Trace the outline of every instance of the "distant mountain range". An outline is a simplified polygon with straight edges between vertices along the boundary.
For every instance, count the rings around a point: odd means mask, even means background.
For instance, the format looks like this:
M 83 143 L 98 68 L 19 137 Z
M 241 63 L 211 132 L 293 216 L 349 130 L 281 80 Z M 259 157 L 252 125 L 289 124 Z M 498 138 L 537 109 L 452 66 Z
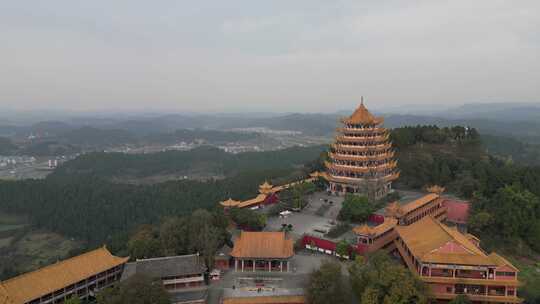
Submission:
M 73 132 L 78 129 L 90 127 L 94 129 L 112 130 L 119 135 L 119 130 L 128 132 L 134 136 L 141 136 L 164 133 L 170 133 L 182 129 L 197 129 L 220 130 L 261 127 L 277 130 L 288 130 L 301 132 L 306 135 L 321 136 L 328 136 L 334 133 L 339 117 L 348 115 L 352 111 L 326 114 L 315 114 L 297 113 L 277 115 L 271 114 L 208 114 L 202 115 L 192 114 L 142 115 L 127 115 L 116 118 L 112 117 L 68 117 L 62 120 L 44 121 L 29 125 L 0 125 L 0 136 L 17 137 L 32 134 L 56 136 Z M 432 109 L 419 115 L 405 114 L 396 114 L 381 112 L 375 114 L 385 116 L 385 125 L 390 128 L 403 126 L 424 124 L 444 126 L 457 125 L 467 125 L 479 129 L 481 133 L 519 137 L 523 139 L 535 141 L 540 138 L 540 104 L 524 104 L 498 103 L 496 104 L 468 104 L 440 111 Z

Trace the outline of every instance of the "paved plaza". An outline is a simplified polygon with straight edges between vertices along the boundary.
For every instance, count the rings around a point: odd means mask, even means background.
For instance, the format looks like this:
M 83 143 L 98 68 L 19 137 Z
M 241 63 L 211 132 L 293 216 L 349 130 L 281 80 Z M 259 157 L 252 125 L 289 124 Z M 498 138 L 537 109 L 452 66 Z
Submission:
M 344 198 L 332 195 L 328 195 L 324 192 L 317 192 L 307 197 L 308 205 L 300 212 L 294 212 L 286 217 L 269 217 L 267 222 L 266 231 L 279 231 L 283 224 L 290 224 L 294 227 L 290 234 L 295 239 L 300 238 L 303 234 L 308 234 L 322 237 L 324 233 L 331 229 L 337 222 L 336 220 Z M 325 204 L 330 207 L 323 216 L 317 215 L 316 213 L 323 204 Z M 332 204 L 331 204 L 326 201 L 332 201 Z

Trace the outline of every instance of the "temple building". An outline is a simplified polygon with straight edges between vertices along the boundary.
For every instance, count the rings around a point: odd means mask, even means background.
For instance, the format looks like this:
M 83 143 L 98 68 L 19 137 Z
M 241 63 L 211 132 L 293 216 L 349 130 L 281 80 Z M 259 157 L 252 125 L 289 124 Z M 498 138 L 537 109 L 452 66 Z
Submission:
M 434 185 L 427 190 L 431 192 L 417 199 L 402 204 L 395 202 L 388 204 L 381 213 L 382 222 L 377 225 L 373 226 L 366 224 L 353 228 L 353 232 L 357 235 L 357 249 L 358 253 L 373 252 L 380 249 L 393 249 L 393 241 L 397 236 L 395 229 L 398 226 L 404 226 L 412 224 L 422 219 L 427 216 L 431 216 L 440 221 L 446 220 L 447 210 L 444 204 L 445 197 L 440 196 L 445 189 Z
M 330 185 L 330 191 L 334 193 L 361 193 L 378 198 L 382 197 L 390 191 L 392 182 L 399 177 L 399 172 L 396 168 L 398 163 L 394 160 L 394 152 L 389 141 L 389 133 L 382 125 L 385 120 L 381 117 L 375 117 L 364 107 L 363 98 L 361 104 L 351 116 L 341 119 L 342 127 L 336 129 L 338 133 L 328 155 L 330 160 L 326 162 L 326 177 Z
M 316 181 L 320 177 L 325 177 L 327 174 L 322 174 L 318 172 L 312 172 L 310 176 L 304 179 L 286 184 L 278 186 L 274 186 L 267 181 L 259 185 L 258 195 L 256 197 L 243 201 L 238 201 L 231 198 L 224 201 L 218 203 L 226 210 L 232 208 L 257 208 L 276 203 L 279 201 L 278 193 L 282 191 L 303 183 L 308 183 Z
M 290 258 L 294 255 L 293 246 L 293 240 L 286 237 L 285 232 L 250 232 L 242 231 L 238 239 L 234 241 L 234 246 L 230 254 L 234 259 L 235 271 L 245 272 L 250 271 L 285 272 L 290 271 Z
M 197 254 L 163 257 L 145 259 L 139 259 L 134 262 L 126 264 L 126 268 L 122 277 L 123 281 L 136 274 L 142 274 L 155 279 L 160 279 L 166 290 L 170 292 L 176 292 L 189 288 L 205 286 L 204 275 L 206 268 Z
M 73 296 L 85 299 L 99 291 L 114 284 L 120 280 L 125 264 L 129 258 L 125 258 L 113 256 L 105 247 L 101 248 L 73 257 L 25 274 L 0 282 L 0 303 L 13 304 L 62 303 Z
M 432 217 L 428 216 L 415 223 L 407 226 L 396 226 L 397 238 L 393 241 L 400 257 L 410 270 L 418 274 L 419 278 L 429 286 L 432 297 L 441 302 L 450 300 L 461 294 L 467 295 L 473 303 L 521 303 L 523 299 L 517 298 L 517 287 L 521 284 L 518 280 L 518 269 L 505 259 L 496 253 L 486 254 L 479 246 L 479 239 L 469 234 L 462 234 L 457 229 L 448 227 Z

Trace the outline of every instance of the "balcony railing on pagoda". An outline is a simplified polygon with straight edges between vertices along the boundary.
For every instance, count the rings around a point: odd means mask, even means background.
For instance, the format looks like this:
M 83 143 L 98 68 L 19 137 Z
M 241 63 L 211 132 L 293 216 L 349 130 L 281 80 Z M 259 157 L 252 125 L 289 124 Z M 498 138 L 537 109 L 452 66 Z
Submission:
M 352 155 L 337 153 L 329 152 L 328 154 L 329 158 L 337 160 L 361 161 L 369 161 L 382 160 L 389 159 L 394 157 L 395 153 L 394 151 L 389 151 L 391 152 L 385 152 L 380 154 L 372 155 Z
M 362 167 L 358 166 L 342 165 L 337 164 L 326 161 L 325 164 L 328 169 L 339 171 L 350 172 L 366 173 L 369 172 L 379 172 L 383 171 L 387 169 L 394 169 L 397 165 L 397 161 L 394 161 L 380 165 L 374 166 L 370 166 Z
M 361 183 L 369 181 L 373 179 L 373 177 L 369 177 L 363 178 L 357 177 L 341 176 L 334 174 L 330 173 L 327 177 L 329 181 L 340 183 Z M 377 177 L 377 181 L 378 180 L 382 182 L 388 182 L 396 180 L 400 176 L 400 172 L 396 172 L 390 173 L 388 174 L 383 176 Z
M 374 151 L 372 152 L 379 151 L 387 151 L 391 149 L 391 143 L 387 142 L 383 144 L 369 146 L 363 145 L 352 145 L 340 143 L 332 144 L 331 147 L 336 151 L 344 151 L 359 152 Z
M 378 134 L 382 135 L 386 133 L 388 129 L 384 128 L 378 128 L 380 127 L 372 128 L 359 128 L 339 127 L 341 128 L 336 128 L 336 132 L 341 133 L 362 134 Z

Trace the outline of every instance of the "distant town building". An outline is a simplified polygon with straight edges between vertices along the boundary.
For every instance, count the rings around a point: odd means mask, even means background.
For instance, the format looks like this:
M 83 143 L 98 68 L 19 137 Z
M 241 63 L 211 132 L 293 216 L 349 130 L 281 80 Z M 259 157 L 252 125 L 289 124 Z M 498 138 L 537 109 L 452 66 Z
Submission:
M 330 160 L 326 162 L 326 177 L 330 185 L 330 191 L 334 193 L 360 193 L 379 198 L 387 194 L 391 189 L 391 183 L 399 177 L 399 172 L 396 168 L 398 163 L 394 160 L 394 152 L 389 141 L 389 133 L 382 125 L 385 120 L 381 117 L 375 117 L 364 107 L 363 98 L 361 104 L 352 115 L 341 120 L 343 126 L 337 129 L 338 133 L 328 155 Z
M 469 234 L 462 234 L 455 228 L 448 227 L 432 217 L 428 216 L 408 226 L 400 226 L 396 227 L 397 237 L 394 242 L 396 248 L 407 267 L 418 275 L 429 287 L 433 298 L 443 301 L 452 299 L 461 294 L 467 295 L 473 302 L 490 303 L 521 303 L 523 299 L 517 298 L 517 288 L 520 284 L 518 280 L 518 269 L 501 256 L 495 253 L 487 254 L 479 247 L 479 239 Z
M 286 237 L 285 232 L 250 232 L 242 231 L 240 236 L 236 241 L 230 255 L 234 258 L 235 271 L 245 272 L 250 271 L 285 272 L 290 271 L 290 264 L 289 259 L 294 256 L 293 245 L 293 240 Z
M 142 274 L 152 278 L 161 280 L 166 290 L 170 292 L 175 292 L 184 290 L 189 288 L 205 286 L 204 275 L 206 268 L 197 254 L 191 254 L 193 255 L 174 256 L 145 259 L 139 259 L 134 262 L 127 263 L 122 279 L 123 281 L 136 274 Z
M 114 284 L 120 280 L 124 266 L 128 258 L 117 257 L 112 255 L 104 246 L 100 248 L 68 259 L 16 277 L 0 282 L 0 303 L 13 304 L 63 303 L 67 299 L 75 295 L 82 299 L 86 298 L 93 295 L 98 291 Z

